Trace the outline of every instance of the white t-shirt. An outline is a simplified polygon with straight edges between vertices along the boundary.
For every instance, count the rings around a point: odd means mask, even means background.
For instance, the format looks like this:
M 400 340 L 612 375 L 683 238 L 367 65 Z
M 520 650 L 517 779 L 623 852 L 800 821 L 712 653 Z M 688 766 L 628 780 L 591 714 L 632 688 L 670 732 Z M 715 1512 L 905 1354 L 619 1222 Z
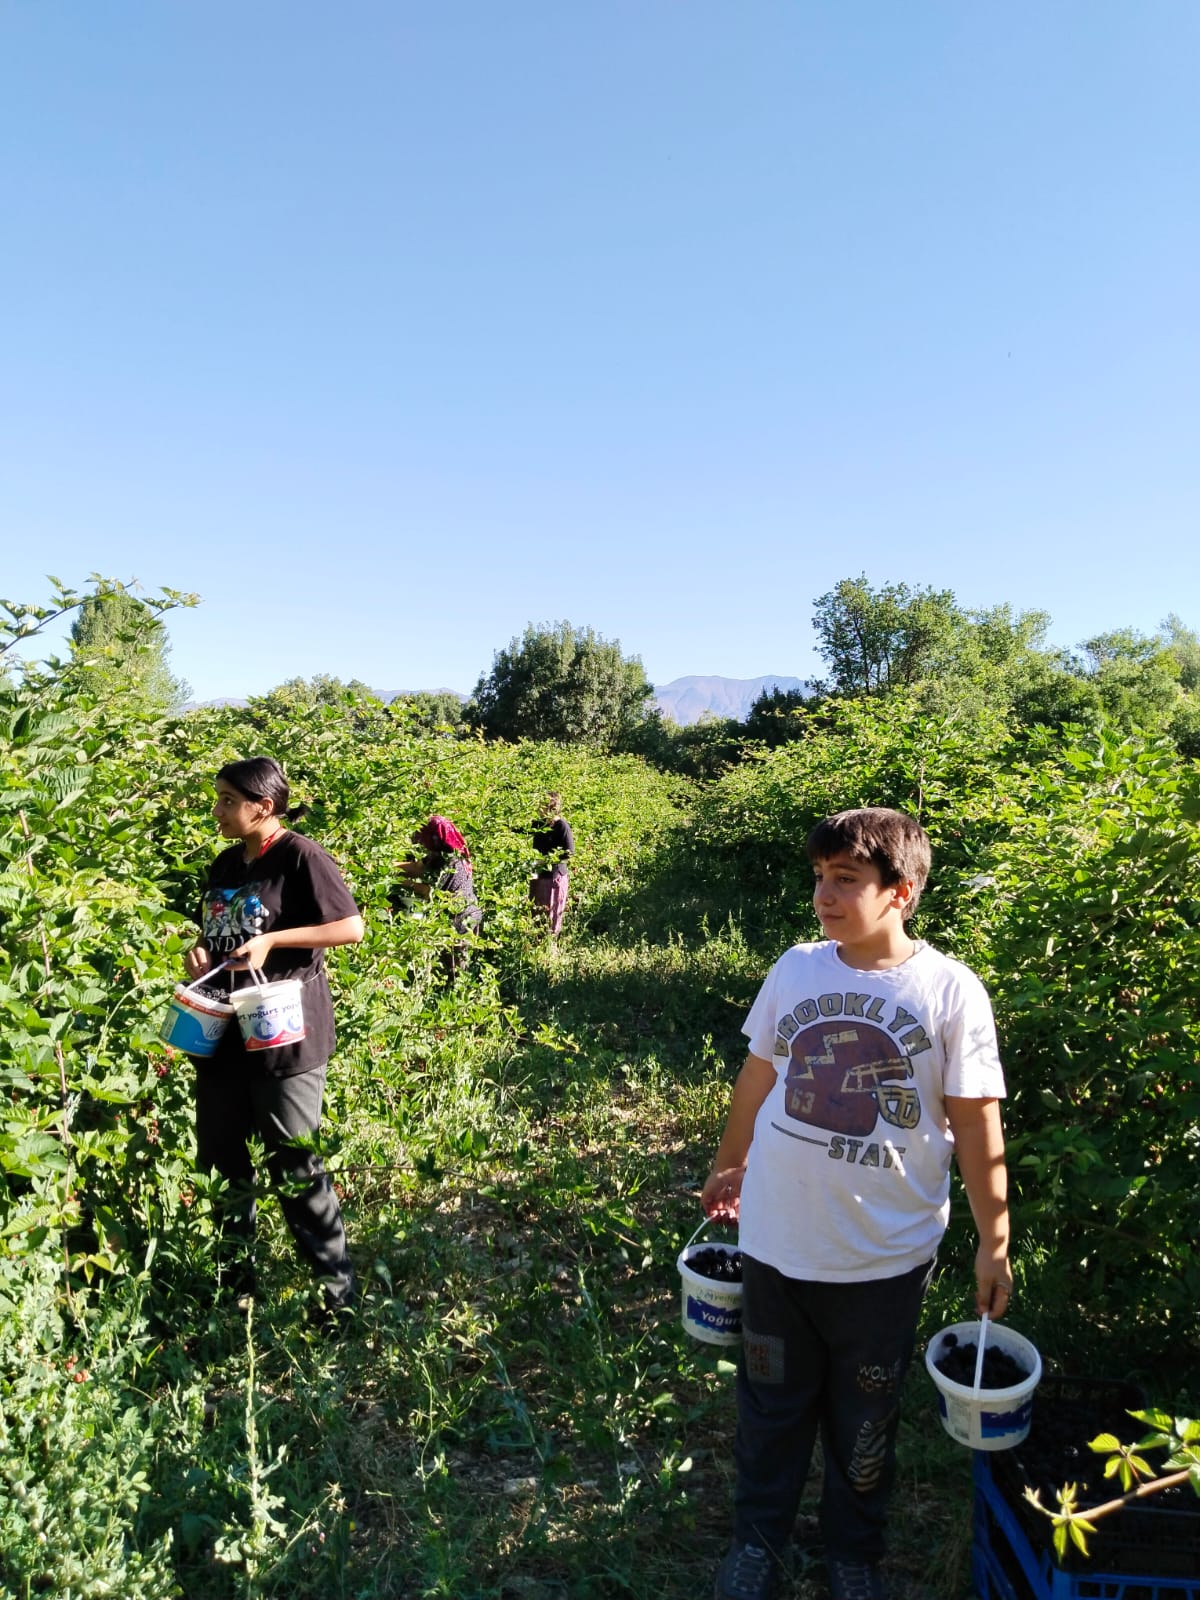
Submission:
M 990 1003 L 982 984 L 967 967 L 922 943 L 906 962 L 883 971 L 858 971 L 841 960 L 834 941 L 793 946 L 772 967 L 743 1026 L 753 1054 L 773 1062 L 777 1079 L 758 1113 L 741 1195 L 740 1248 L 790 1277 L 821 1281 L 861 1281 L 899 1275 L 932 1258 L 948 1221 L 952 1138 L 946 1118 L 945 1097 L 992 1098 L 1006 1093 Z

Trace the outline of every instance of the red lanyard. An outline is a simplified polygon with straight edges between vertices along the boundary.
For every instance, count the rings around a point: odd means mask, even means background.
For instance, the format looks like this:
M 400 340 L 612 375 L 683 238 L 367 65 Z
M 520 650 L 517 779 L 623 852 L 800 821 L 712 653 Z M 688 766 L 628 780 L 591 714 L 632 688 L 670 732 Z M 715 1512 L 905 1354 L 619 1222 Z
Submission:
M 257 860 L 280 836 L 285 831 L 281 826 L 263 842 L 258 850 L 254 859 Z

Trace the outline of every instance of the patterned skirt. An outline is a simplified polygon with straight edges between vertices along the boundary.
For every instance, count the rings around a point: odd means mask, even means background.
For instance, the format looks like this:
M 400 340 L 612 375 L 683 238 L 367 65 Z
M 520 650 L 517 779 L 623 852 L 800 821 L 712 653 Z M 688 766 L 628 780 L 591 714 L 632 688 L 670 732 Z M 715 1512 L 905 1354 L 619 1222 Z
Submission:
M 569 876 L 567 871 L 561 870 L 555 873 L 538 873 L 530 882 L 530 897 L 535 906 L 547 916 L 552 934 L 557 935 L 561 930 L 568 896 Z

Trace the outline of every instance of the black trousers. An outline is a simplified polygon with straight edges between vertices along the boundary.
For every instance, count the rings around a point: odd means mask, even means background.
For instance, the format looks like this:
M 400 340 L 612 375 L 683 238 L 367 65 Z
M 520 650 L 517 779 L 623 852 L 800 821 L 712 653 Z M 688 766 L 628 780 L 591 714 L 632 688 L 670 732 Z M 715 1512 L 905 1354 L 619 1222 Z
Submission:
M 198 1064 L 196 1090 L 197 1165 L 203 1170 L 218 1173 L 229 1182 L 231 1193 L 221 1224 L 222 1257 L 232 1284 L 239 1291 L 253 1288 L 253 1245 L 255 1230 L 254 1174 L 247 1141 L 255 1134 L 266 1148 L 269 1175 L 298 1251 L 323 1285 L 327 1305 L 337 1309 L 353 1302 L 355 1281 L 337 1196 L 319 1158 L 291 1142 L 299 1136 L 315 1134 L 319 1126 L 326 1065 L 288 1077 L 276 1077 L 239 1057 L 227 1062 Z
M 823 1283 L 788 1278 L 768 1265 L 743 1256 L 743 1340 L 737 1383 L 735 1537 L 779 1552 L 790 1541 L 817 1434 L 822 1438 L 824 1471 L 819 1523 L 827 1555 L 872 1563 L 883 1555 L 886 1508 L 894 1476 L 899 1392 L 913 1353 L 919 1309 L 934 1268 L 933 1260 L 898 1277 L 855 1283 Z

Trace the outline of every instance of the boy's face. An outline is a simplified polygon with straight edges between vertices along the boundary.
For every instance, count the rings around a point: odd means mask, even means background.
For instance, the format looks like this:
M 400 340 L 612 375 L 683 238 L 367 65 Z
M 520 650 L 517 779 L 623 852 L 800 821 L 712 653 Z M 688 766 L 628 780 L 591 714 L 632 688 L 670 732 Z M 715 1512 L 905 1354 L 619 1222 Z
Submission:
M 911 895 L 913 885 L 909 882 L 884 886 L 877 866 L 843 853 L 813 863 L 816 881 L 813 898 L 814 908 L 826 937 L 853 948 L 870 945 L 877 940 L 891 936 L 902 927 L 902 913 Z

